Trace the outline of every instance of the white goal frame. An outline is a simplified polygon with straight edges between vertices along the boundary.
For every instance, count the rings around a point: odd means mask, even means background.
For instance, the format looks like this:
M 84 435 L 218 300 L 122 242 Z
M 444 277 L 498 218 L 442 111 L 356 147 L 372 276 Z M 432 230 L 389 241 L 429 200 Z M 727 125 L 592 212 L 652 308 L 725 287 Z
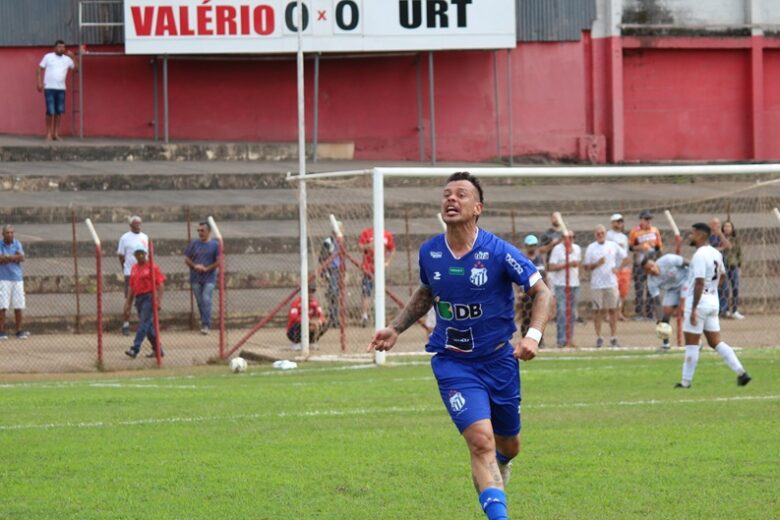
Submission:
M 549 166 L 505 167 L 471 167 L 467 165 L 447 167 L 376 167 L 368 169 L 337 171 L 294 176 L 288 174 L 287 180 L 297 181 L 304 185 L 307 180 L 320 180 L 332 178 L 372 175 L 372 198 L 373 210 L 375 282 L 374 299 L 375 331 L 385 327 L 385 312 L 378 312 L 379 309 L 385 309 L 386 301 L 385 295 L 384 230 L 384 178 L 389 177 L 446 177 L 458 171 L 467 171 L 478 177 L 558 178 L 597 177 L 609 178 L 618 177 L 633 177 L 637 178 L 662 177 L 685 175 L 703 175 L 710 176 L 744 174 L 780 174 L 780 163 L 769 163 L 765 164 L 707 164 L 628 166 Z M 384 364 L 386 358 L 384 352 L 376 352 L 374 362 L 379 365 Z M 304 247 L 301 251 L 301 266 L 308 265 L 308 250 Z M 302 237 L 305 229 L 302 221 Z

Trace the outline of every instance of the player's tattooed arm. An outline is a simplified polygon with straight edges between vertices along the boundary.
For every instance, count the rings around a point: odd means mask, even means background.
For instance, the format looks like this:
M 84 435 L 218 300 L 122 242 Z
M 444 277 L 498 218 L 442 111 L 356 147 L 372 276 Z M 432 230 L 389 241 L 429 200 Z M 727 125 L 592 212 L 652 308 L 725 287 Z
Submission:
M 404 331 L 426 314 L 433 304 L 433 296 L 430 288 L 425 286 L 420 286 L 413 295 L 408 303 L 396 318 L 392 322 L 390 326 L 399 334 Z
M 554 305 L 554 300 L 552 292 L 543 280 L 539 280 L 527 293 L 532 299 L 531 317 L 529 326 L 543 332 L 551 316 Z

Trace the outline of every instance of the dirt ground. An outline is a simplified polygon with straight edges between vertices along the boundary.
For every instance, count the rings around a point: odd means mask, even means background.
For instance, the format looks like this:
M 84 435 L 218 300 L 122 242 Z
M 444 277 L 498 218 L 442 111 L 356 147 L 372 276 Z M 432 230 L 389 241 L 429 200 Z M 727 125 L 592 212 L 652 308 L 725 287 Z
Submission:
M 57 373 L 98 372 L 96 336 L 89 334 L 35 335 L 24 341 L 11 339 L 0 342 L 0 374 L 27 373 Z M 219 332 L 214 330 L 206 337 L 195 331 L 165 331 L 161 334 L 165 356 L 162 361 L 162 368 L 198 367 L 208 363 L 219 363 Z M 777 345 L 777 336 L 773 325 L 776 318 L 770 315 L 754 315 L 740 321 L 721 320 L 722 338 L 734 347 L 764 347 Z M 346 330 L 346 349 L 342 352 L 339 330 L 329 330 L 312 350 L 310 360 L 315 361 L 339 359 L 369 362 L 372 357 L 364 351 L 372 335 L 372 329 L 352 328 Z M 276 359 L 304 360 L 299 352 L 293 351 L 283 329 L 272 328 L 259 331 L 232 354 L 240 354 L 253 362 L 269 362 Z M 147 342 L 138 358 L 130 359 L 123 353 L 130 345 L 132 339 L 113 331 L 104 333 L 102 370 L 113 371 L 152 369 L 157 368 L 156 359 L 144 357 L 152 351 Z M 625 321 L 618 324 L 618 336 L 623 348 L 654 350 L 660 344 L 654 334 L 654 321 Z M 423 353 L 427 333 L 420 327 L 416 326 L 403 334 L 393 353 Z M 573 338 L 578 350 L 591 350 L 596 342 L 592 320 L 576 325 Z M 230 352 L 249 330 L 228 330 L 225 337 L 226 351 Z M 541 355 L 555 351 L 555 327 L 552 323 L 545 332 L 546 346 Z

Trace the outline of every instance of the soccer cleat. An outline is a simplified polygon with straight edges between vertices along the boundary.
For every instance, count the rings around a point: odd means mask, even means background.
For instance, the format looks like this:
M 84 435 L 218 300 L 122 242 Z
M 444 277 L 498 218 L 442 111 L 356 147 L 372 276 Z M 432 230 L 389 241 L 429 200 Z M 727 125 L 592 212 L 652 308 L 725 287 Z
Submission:
M 6 340 L 8 339 L 8 335 L 4 331 L 0 331 L 0 340 Z
M 604 338 L 599 336 L 596 340 L 595 348 L 602 348 L 604 344 Z
M 126 355 L 132 359 L 134 359 L 138 356 L 138 352 L 132 349 L 128 349 L 130 350 L 125 351 L 125 355 Z
M 752 377 L 746 372 L 745 372 L 737 377 L 737 382 L 738 386 L 746 386 L 752 379 Z
M 504 486 L 506 486 L 511 478 L 511 473 L 512 463 L 511 461 L 504 465 L 499 463 L 499 469 L 502 479 Z
M 737 311 L 736 311 L 731 314 L 731 315 L 733 319 L 740 320 L 742 320 L 746 317 L 743 315 Z
M 30 335 L 31 334 L 27 331 L 17 331 L 15 335 L 17 339 L 24 340 L 28 339 Z
M 690 389 L 691 387 L 691 385 L 685 385 L 682 383 L 678 383 L 673 387 L 676 389 Z

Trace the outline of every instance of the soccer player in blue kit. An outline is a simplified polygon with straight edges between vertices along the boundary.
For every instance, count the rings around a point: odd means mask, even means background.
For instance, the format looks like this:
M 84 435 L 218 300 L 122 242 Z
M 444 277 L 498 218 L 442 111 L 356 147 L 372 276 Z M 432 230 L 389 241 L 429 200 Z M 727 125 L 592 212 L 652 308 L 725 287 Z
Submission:
M 377 331 L 368 348 L 386 352 L 394 346 L 399 335 L 434 307 L 438 316 L 425 350 L 435 353 L 431 362 L 442 399 L 453 421 L 465 440 L 470 453 L 473 481 L 479 495 L 480 505 L 489 520 L 508 519 L 504 486 L 508 480 L 511 461 L 520 452 L 520 395 L 519 360 L 529 361 L 536 356 L 540 339 L 550 314 L 552 295 L 531 261 L 512 245 L 477 226 L 477 221 L 483 210 L 484 195 L 479 180 L 467 172 L 456 172 L 448 178 L 442 195 L 441 210 L 447 233 L 433 237 L 421 246 L 419 256 L 421 284 L 406 306 L 387 328 Z M 530 329 L 514 348 L 509 341 L 515 332 L 513 283 L 520 285 L 533 300 Z

